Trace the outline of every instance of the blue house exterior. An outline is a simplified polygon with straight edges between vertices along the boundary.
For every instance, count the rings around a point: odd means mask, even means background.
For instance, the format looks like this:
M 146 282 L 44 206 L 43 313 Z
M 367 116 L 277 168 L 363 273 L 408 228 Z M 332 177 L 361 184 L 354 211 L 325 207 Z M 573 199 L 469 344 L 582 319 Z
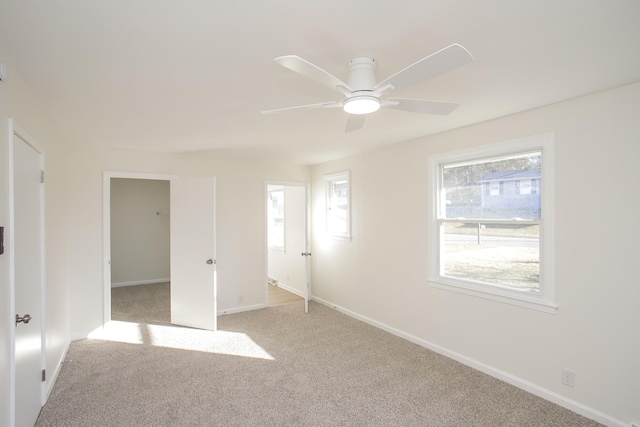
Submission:
M 483 209 L 493 210 L 512 211 L 516 213 L 520 212 L 522 217 L 529 218 L 539 218 L 541 205 L 541 169 L 532 169 L 526 170 L 499 172 L 490 173 L 486 175 L 478 181 L 482 190 L 481 205 Z

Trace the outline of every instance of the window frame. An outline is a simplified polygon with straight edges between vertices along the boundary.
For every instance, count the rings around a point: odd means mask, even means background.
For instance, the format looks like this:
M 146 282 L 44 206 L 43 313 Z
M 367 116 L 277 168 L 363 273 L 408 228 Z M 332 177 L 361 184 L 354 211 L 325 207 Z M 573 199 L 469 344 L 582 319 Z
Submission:
M 555 298 L 555 193 L 555 185 L 554 132 L 513 139 L 497 143 L 473 147 L 429 156 L 428 165 L 429 180 L 428 241 L 429 252 L 428 261 L 428 282 L 430 286 L 533 309 L 554 314 L 557 309 Z M 520 291 L 506 286 L 492 285 L 445 276 L 441 274 L 443 268 L 441 243 L 444 238 L 444 222 L 453 220 L 445 218 L 441 215 L 446 205 L 445 195 L 443 191 L 442 172 L 443 166 L 459 162 L 481 160 L 499 156 L 524 153 L 540 150 L 542 154 L 541 178 L 538 189 L 541 193 L 541 214 L 539 220 L 531 221 L 516 220 L 512 222 L 519 224 L 534 222 L 540 225 L 539 240 L 540 278 L 539 280 L 540 292 L 536 294 Z M 469 223 L 478 222 L 487 223 L 492 221 L 470 219 Z M 508 220 L 499 220 L 500 223 L 508 223 Z
M 351 190 L 350 171 L 344 171 L 335 173 L 324 175 L 325 187 L 325 232 L 328 237 L 334 240 L 351 241 Z M 347 198 L 346 221 L 346 231 L 342 233 L 340 232 L 334 232 L 330 229 L 329 218 L 330 220 L 331 196 L 331 184 L 337 181 L 342 181 L 346 179 L 347 185 Z

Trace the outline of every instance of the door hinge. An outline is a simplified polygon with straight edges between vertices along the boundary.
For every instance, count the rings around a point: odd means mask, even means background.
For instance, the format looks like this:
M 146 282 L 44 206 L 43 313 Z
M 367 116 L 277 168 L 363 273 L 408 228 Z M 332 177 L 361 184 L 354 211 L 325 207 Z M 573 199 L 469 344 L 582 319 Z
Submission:
M 44 183 L 45 175 L 45 174 L 44 170 L 40 170 L 40 175 L 39 180 L 40 178 L 40 183 Z
M 46 381 L 46 369 L 43 369 L 42 372 L 42 382 Z

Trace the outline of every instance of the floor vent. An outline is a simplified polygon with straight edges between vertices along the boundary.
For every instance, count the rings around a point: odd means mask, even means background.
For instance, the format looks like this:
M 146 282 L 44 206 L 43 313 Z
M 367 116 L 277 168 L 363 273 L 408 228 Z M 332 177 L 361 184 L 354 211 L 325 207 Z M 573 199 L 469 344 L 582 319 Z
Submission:
M 268 284 L 275 286 L 279 285 L 277 280 L 272 278 L 268 278 Z

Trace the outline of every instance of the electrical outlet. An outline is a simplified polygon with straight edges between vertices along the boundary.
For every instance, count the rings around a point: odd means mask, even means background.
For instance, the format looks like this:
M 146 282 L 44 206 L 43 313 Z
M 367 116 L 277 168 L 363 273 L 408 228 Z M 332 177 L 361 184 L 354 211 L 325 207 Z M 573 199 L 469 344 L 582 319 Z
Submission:
M 575 387 L 575 372 L 564 368 L 562 368 L 561 373 L 561 383 L 570 387 Z
M 237 302 L 239 303 L 243 303 L 243 296 L 241 295 L 240 294 L 237 298 Z

